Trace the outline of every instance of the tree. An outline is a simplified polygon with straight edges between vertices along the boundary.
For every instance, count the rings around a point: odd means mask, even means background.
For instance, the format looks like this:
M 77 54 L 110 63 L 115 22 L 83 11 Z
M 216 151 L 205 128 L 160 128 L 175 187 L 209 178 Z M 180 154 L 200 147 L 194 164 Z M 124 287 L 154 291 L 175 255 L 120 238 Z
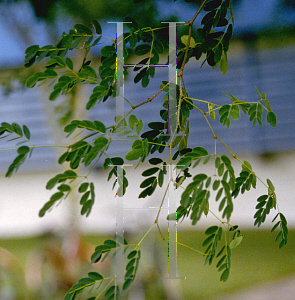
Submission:
M 68 145 L 58 161 L 59 164 L 70 164 L 65 172 L 56 175 L 47 182 L 46 189 L 58 189 L 40 210 L 40 217 L 44 216 L 51 208 L 64 199 L 77 188 L 80 195 L 81 215 L 89 216 L 95 201 L 95 187 L 93 182 L 89 182 L 88 176 L 104 154 L 103 168 L 110 169 L 108 181 L 115 177 L 114 188 L 117 183 L 116 196 L 123 197 L 129 184 L 124 166 L 126 161 L 135 161 L 139 164 L 148 161 L 150 166 L 141 174 L 145 178 L 140 185 L 142 190 L 138 197 L 145 198 L 152 195 L 157 188 L 163 188 L 163 198 L 159 204 L 161 208 L 169 190 L 183 189 L 177 209 L 172 207 L 167 219 L 175 224 L 179 220 L 190 218 L 193 226 L 198 223 L 202 215 L 215 214 L 210 209 L 210 193 L 216 192 L 215 200 L 219 202 L 219 210 L 222 214 L 222 219 L 216 216 L 216 223 L 205 230 L 207 238 L 203 241 L 205 264 L 211 265 L 214 261 L 220 276 L 220 280 L 225 282 L 230 276 L 231 253 L 242 242 L 243 236 L 237 225 L 231 225 L 230 220 L 234 208 L 233 198 L 256 187 L 257 181 L 261 181 L 249 162 L 240 160 L 230 148 L 215 133 L 211 125 L 217 118 L 226 127 L 230 127 L 232 120 L 238 120 L 242 114 L 248 115 L 253 125 L 262 125 L 262 113 L 267 112 L 267 122 L 276 127 L 276 117 L 265 94 L 257 89 L 258 100 L 254 102 L 245 102 L 228 92 L 229 104 L 221 105 L 189 95 L 185 88 L 183 76 L 187 62 L 192 58 L 207 63 L 214 68 L 219 66 L 222 74 L 226 74 L 228 66 L 227 56 L 234 23 L 234 16 L 230 0 L 204 0 L 199 6 L 193 17 L 185 24 L 170 22 L 159 28 L 141 28 L 133 18 L 127 17 L 124 22 L 130 31 L 123 34 L 123 22 L 117 23 L 117 38 L 101 49 L 101 63 L 97 71 L 88 57 L 89 51 L 101 43 L 102 31 L 100 23 L 96 20 L 92 20 L 93 29 L 83 24 L 77 24 L 68 33 L 64 33 L 58 44 L 40 47 L 36 44 L 26 49 L 25 67 L 30 68 L 34 63 L 46 60 L 43 64 L 44 70 L 36 73 L 27 79 L 26 86 L 30 88 L 48 81 L 54 85 L 48 99 L 53 101 L 63 94 L 67 94 L 78 84 L 92 84 L 94 88 L 85 108 L 90 111 L 95 105 L 103 105 L 111 96 L 116 97 L 117 105 L 116 116 L 112 125 L 108 127 L 99 120 L 73 120 L 63 127 L 68 136 L 81 130 L 87 134 Z M 94 300 L 103 295 L 109 299 L 119 299 L 121 293 L 128 289 L 135 279 L 141 257 L 140 245 L 154 226 L 158 227 L 160 236 L 165 240 L 158 223 L 159 215 L 162 209 L 159 209 L 155 221 L 136 245 L 129 245 L 123 235 L 117 235 L 115 240 L 108 239 L 101 245 L 97 246 L 91 257 L 92 264 L 102 261 L 111 253 L 115 253 L 117 270 L 113 278 L 106 278 L 97 272 L 90 272 L 87 277 L 81 279 L 65 294 L 65 300 L 73 300 L 85 290 L 97 285 L 103 287 L 87 300 Z M 139 104 L 134 105 L 121 94 L 125 76 L 124 62 L 132 53 L 140 59 L 133 69 L 136 74 L 133 82 L 147 88 L 155 74 L 160 55 L 166 55 L 167 63 L 172 70 L 169 74 L 169 81 L 162 82 L 157 93 Z M 287 222 L 283 214 L 278 209 L 275 188 L 269 178 L 265 184 L 266 192 L 257 199 L 254 225 L 259 227 L 273 208 L 278 211 L 271 231 L 278 230 L 276 241 L 280 240 L 279 248 L 286 244 L 288 235 Z M 212 153 L 201 147 L 187 148 L 189 134 L 189 115 L 194 108 L 201 113 L 211 130 L 216 152 Z M 12 135 L 23 139 L 23 144 L 17 148 L 18 155 L 9 167 L 5 177 L 10 177 L 32 152 L 35 146 L 30 143 L 30 131 L 26 125 L 1 123 L 0 134 L 5 138 Z M 158 112 L 162 121 L 154 122 L 138 119 L 133 111 L 151 101 L 161 92 L 166 93 L 163 102 L 163 109 Z M 132 141 L 132 149 L 123 157 L 108 157 L 108 148 L 115 138 Z M 190 180 L 192 170 L 202 161 L 206 164 L 212 158 L 215 166 L 213 174 L 199 173 Z M 169 243 L 170 276 L 176 276 L 172 250 L 175 244 L 170 230 Z M 82 65 L 76 65 L 67 53 L 75 50 L 84 51 Z M 183 34 L 180 38 L 182 45 L 176 48 L 176 27 L 186 26 L 189 34 Z M 169 44 L 156 36 L 155 31 L 169 30 Z M 224 144 L 231 156 L 217 154 L 217 143 Z M 230 159 L 238 160 L 241 165 L 241 172 L 236 176 Z M 199 29 L 194 30 L 193 25 L 202 10 L 206 13 L 201 20 Z M 82 164 L 86 167 L 87 175 L 77 174 L 76 169 Z M 124 101 L 131 107 L 126 114 L 121 106 Z M 167 153 L 168 159 L 162 159 L 162 153 Z M 121 275 L 124 280 L 123 285 L 118 282 Z M 207 103 L 206 111 L 200 104 Z M 146 122 L 150 130 L 144 131 Z M 158 152 L 160 157 L 150 157 Z M 178 174 L 173 174 L 173 170 L 179 170 Z M 164 178 L 168 179 L 168 183 L 164 185 Z M 183 183 L 190 181 L 185 187 Z

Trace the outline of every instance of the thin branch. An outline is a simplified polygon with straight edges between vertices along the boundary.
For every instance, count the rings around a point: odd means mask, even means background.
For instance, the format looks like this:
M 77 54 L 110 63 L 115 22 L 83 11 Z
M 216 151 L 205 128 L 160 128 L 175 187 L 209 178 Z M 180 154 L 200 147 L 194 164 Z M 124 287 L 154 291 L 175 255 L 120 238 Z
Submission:
M 203 2 L 197 11 L 192 19 L 188 22 L 189 28 L 188 40 L 187 42 L 186 49 L 183 62 L 179 72 L 178 77 L 182 77 L 183 75 L 183 70 L 186 63 L 186 60 L 189 48 L 190 42 L 192 31 L 192 27 L 195 20 L 208 0 L 204 0 Z
M 156 93 L 151 97 L 149 98 L 145 101 L 139 104 L 134 106 L 132 104 L 132 109 L 128 112 L 118 121 L 113 125 L 106 128 L 107 129 L 114 128 L 124 119 L 134 110 L 139 107 L 149 102 L 150 102 L 159 94 L 176 78 L 176 76 L 165 85 Z

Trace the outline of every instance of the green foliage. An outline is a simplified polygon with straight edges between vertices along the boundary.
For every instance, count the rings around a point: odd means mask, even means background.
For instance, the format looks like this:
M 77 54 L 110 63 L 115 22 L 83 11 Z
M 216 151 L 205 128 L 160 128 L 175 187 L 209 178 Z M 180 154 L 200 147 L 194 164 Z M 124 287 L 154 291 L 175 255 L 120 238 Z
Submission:
M 128 242 L 121 236 L 117 236 L 117 242 L 113 240 L 105 240 L 103 244 L 96 247 L 94 252 L 91 257 L 91 263 L 97 263 L 101 260 L 102 261 L 112 253 L 113 253 L 112 259 L 120 252 L 126 252 L 128 246 Z M 136 249 L 130 251 L 127 257 L 126 265 L 125 270 L 124 282 L 122 288 L 123 291 L 128 289 L 135 278 L 138 269 L 139 263 L 141 256 L 141 251 Z M 79 280 L 77 284 L 73 285 L 66 295 L 64 300 L 71 299 L 75 299 L 76 296 L 84 290 L 92 286 L 97 283 L 105 280 L 109 280 L 111 278 L 105 278 L 100 274 L 96 272 L 89 272 L 87 278 L 83 278 Z M 106 291 L 104 295 L 107 299 L 119 299 L 120 293 L 120 289 L 118 285 L 114 284 L 109 287 Z
M 91 212 L 92 207 L 94 203 L 95 198 L 94 185 L 91 181 L 90 185 L 89 183 L 82 183 L 79 188 L 79 192 L 83 194 L 80 201 L 81 207 L 82 205 L 81 211 L 81 215 L 83 215 L 85 214 L 87 218 Z M 88 189 L 89 187 L 89 191 Z
M 276 115 L 272 110 L 269 102 L 266 98 L 265 93 L 260 93 L 256 87 L 255 88 L 260 98 L 260 99 L 257 103 L 251 104 L 240 100 L 234 96 L 229 92 L 228 95 L 225 93 L 226 96 L 230 98 L 233 102 L 233 104 L 228 104 L 224 105 L 219 108 L 220 122 L 227 127 L 230 127 L 231 123 L 230 118 L 237 121 L 240 117 L 240 109 L 244 113 L 249 115 L 249 119 L 253 124 L 254 127 L 257 123 L 262 127 L 262 121 L 263 109 L 267 110 L 267 121 L 271 126 L 275 127 L 277 123 Z M 263 106 L 263 102 L 267 106 L 265 107 Z
M 123 290 L 127 290 L 130 286 L 134 280 L 138 269 L 139 263 L 140 257 L 141 259 L 141 254 L 140 250 L 133 250 L 128 254 L 127 258 L 129 261 L 126 266 L 126 272 L 124 278 L 124 283 L 122 288 Z
M 19 139 L 20 139 L 24 140 L 20 142 L 16 145 L 19 145 L 30 141 L 31 134 L 29 129 L 26 125 L 20 126 L 19 124 L 15 123 L 10 124 L 6 122 L 2 122 L 0 128 L 0 136 L 2 136 L 0 139 L 3 139 L 13 135 L 16 137 L 6 140 L 11 141 Z M 5 175 L 7 177 L 11 177 L 19 168 L 25 161 L 28 155 L 32 155 L 33 147 L 29 147 L 24 145 L 20 146 L 17 150 L 17 156 L 8 168 L 8 169 Z
M 76 295 L 77 296 L 86 288 L 94 286 L 97 282 L 100 282 L 105 279 L 104 278 L 102 275 L 96 272 L 89 272 L 88 275 L 88 277 L 82 278 L 78 281 L 78 283 L 72 286 L 65 296 L 64 300 L 72 300 L 76 299 Z
M 75 172 L 71 170 L 68 170 L 63 173 L 58 174 L 49 180 L 46 185 L 46 189 L 50 190 L 54 188 L 58 183 L 62 183 L 57 187 L 59 191 L 53 194 L 48 202 L 45 203 L 45 204 L 39 212 L 39 217 L 43 217 L 47 211 L 49 211 L 52 207 L 57 202 L 62 200 L 62 198 L 66 198 L 71 191 L 71 186 L 64 183 L 68 180 L 70 184 L 72 182 L 78 177 Z
M 242 166 L 242 171 L 240 172 L 240 176 L 236 178 L 235 187 L 234 191 L 233 191 L 232 195 L 236 198 L 241 191 L 242 195 L 245 191 L 249 191 L 252 188 L 256 188 L 256 184 L 257 180 L 255 173 L 252 171 L 252 167 L 250 163 L 246 161 L 245 160 Z
M 280 238 L 281 240 L 281 241 L 279 245 L 279 248 L 281 248 L 285 245 L 287 244 L 288 234 L 288 232 L 287 221 L 285 217 L 282 213 L 278 213 L 274 218 L 272 221 L 273 222 L 277 219 L 278 215 L 280 217 L 280 221 L 279 221 L 275 224 L 271 230 L 272 233 L 280 224 L 280 229 L 281 229 L 276 238 L 276 240 L 277 242 Z
M 183 76 L 185 64 L 193 57 L 197 60 L 204 59 L 202 65 L 206 62 L 215 69 L 219 64 L 221 73 L 225 74 L 228 69 L 227 53 L 232 35 L 234 22 L 231 0 L 210 0 L 201 9 L 205 12 L 197 30 L 192 27 L 195 18 L 182 26 L 190 27 L 189 33 L 181 35 L 176 51 L 178 75 L 177 83 L 163 81 L 158 83 L 159 92 L 147 99 L 140 99 L 140 103 L 133 104 L 125 98 L 131 109 L 123 116 L 116 115 L 112 124 L 107 126 L 98 120 L 72 120 L 63 128 L 69 140 L 75 131 L 75 139 L 66 146 L 66 150 L 58 159 L 59 164 L 68 163 L 67 170 L 51 178 L 46 185 L 47 190 L 56 189 L 40 211 L 39 216 L 43 216 L 57 204 L 66 199 L 73 190 L 77 190 L 80 196 L 81 215 L 89 216 L 95 201 L 95 187 L 88 177 L 92 170 L 101 162 L 105 170 L 110 168 L 107 179 L 109 181 L 114 177 L 113 190 L 117 183 L 116 196 L 123 197 L 129 184 L 124 165 L 124 159 L 141 165 L 147 160 L 149 164 L 142 172 L 143 179 L 140 185 L 141 191 L 138 198 L 152 196 L 158 186 L 164 190 L 163 198 L 159 206 L 158 215 L 150 229 L 158 222 L 158 218 L 170 183 L 176 189 L 183 189 L 177 210 L 166 217 L 170 222 L 188 218 L 196 225 L 203 215 L 213 214 L 220 223 L 208 227 L 205 232 L 206 238 L 203 243 L 205 263 L 209 265 L 216 259 L 216 267 L 220 274 L 220 280 L 224 282 L 229 278 L 231 265 L 231 252 L 236 250 L 243 239 L 237 225 L 231 226 L 230 221 L 234 209 L 233 198 L 256 187 L 258 177 L 254 172 L 250 163 L 246 161 L 242 162 L 216 134 L 211 123 L 215 121 L 217 110 L 219 115 L 219 122 L 229 128 L 232 121 L 238 121 L 244 113 L 252 124 L 262 126 L 263 112 L 266 111 L 266 121 L 275 128 L 277 119 L 265 94 L 256 89 L 259 98 L 250 102 L 240 100 L 229 92 L 224 94 L 230 99 L 230 103 L 220 104 L 189 97 Z M 36 63 L 42 63 L 43 68 L 28 78 L 25 85 L 29 88 L 46 83 L 52 86 L 48 100 L 54 101 L 61 95 L 69 94 L 73 88 L 85 84 L 93 85 L 92 93 L 85 103 L 85 109 L 89 110 L 113 97 L 117 97 L 117 87 L 123 87 L 124 82 L 118 75 L 119 57 L 116 52 L 118 39 L 106 42 L 102 40 L 102 29 L 98 20 L 92 20 L 93 29 L 83 24 L 77 24 L 67 33 L 63 33 L 61 39 L 57 44 L 41 47 L 34 45 L 27 48 L 25 54 L 25 67 L 29 67 Z M 141 28 L 133 18 L 127 17 L 129 32 L 124 33 L 124 60 L 131 54 L 138 62 L 134 67 L 134 84 L 141 82 L 142 87 L 147 88 L 155 75 L 155 71 L 161 55 L 168 60 L 167 44 L 157 38 L 155 32 L 166 28 Z M 104 277 L 96 272 L 90 272 L 67 292 L 65 300 L 77 299 L 83 291 L 98 286 L 94 296 L 89 296 L 87 300 L 99 299 L 103 295 L 107 300 L 118 299 L 128 289 L 135 279 L 141 257 L 140 244 L 148 234 L 149 230 L 127 255 L 124 280 L 122 284 L 117 282 L 116 277 Z M 280 217 L 271 230 L 281 229 L 275 239 L 280 241 L 279 247 L 286 245 L 288 235 L 287 220 L 278 209 L 275 188 L 271 180 L 267 179 L 265 185 L 268 192 L 258 197 L 257 201 L 254 226 L 260 226 L 272 209 L 279 211 L 273 221 Z M 30 141 L 31 135 L 27 125 L 10 124 L 3 122 L 0 127 L 1 140 L 14 135 L 9 141 L 22 138 L 21 143 L 17 144 L 17 156 L 9 167 L 6 176 L 10 177 L 32 152 L 36 146 Z M 189 119 L 193 109 L 202 114 L 212 133 L 215 150 L 213 154 L 200 146 L 202 141 L 189 141 L 190 124 Z M 103 245 L 97 246 L 91 257 L 91 263 L 95 264 L 121 252 L 125 253 L 130 246 L 123 237 L 117 236 L 117 240 L 106 240 Z M 134 112 L 136 108 L 151 102 L 161 91 L 163 95 L 162 110 L 152 113 L 159 117 L 156 121 L 138 119 Z M 109 157 L 108 150 L 113 140 L 125 141 L 131 145 L 131 149 L 123 157 Z M 90 49 L 104 42 L 100 52 L 100 63 L 98 68 L 89 58 Z M 170 115 L 169 107 L 170 93 L 172 87 L 176 92 L 176 114 Z M 212 190 L 218 203 L 218 210 L 222 213 L 220 219 L 210 209 L 210 205 Z M 80 63 L 66 55 L 72 51 L 83 51 L 84 56 Z M 216 154 L 220 142 L 227 147 L 232 157 Z M 236 178 L 231 158 L 240 160 L 242 170 Z M 206 174 L 198 172 L 194 177 L 191 173 L 202 162 L 206 167 Z M 171 167 L 177 170 L 176 178 L 171 178 Z M 97 291 L 105 281 L 109 281 L 103 291 Z M 172 120 L 176 124 L 176 128 L 172 133 L 170 129 Z M 208 112 L 202 109 L 204 103 L 208 104 Z M 192 149 L 187 146 L 189 142 L 193 143 Z M 86 169 L 88 175 L 82 175 Z

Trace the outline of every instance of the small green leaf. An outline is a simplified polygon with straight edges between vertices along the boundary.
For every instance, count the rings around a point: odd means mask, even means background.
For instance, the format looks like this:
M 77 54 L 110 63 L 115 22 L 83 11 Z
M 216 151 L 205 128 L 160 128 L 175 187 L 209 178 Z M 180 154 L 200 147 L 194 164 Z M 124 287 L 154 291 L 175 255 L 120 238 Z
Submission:
M 216 191 L 219 187 L 220 185 L 220 181 L 219 180 L 215 180 L 213 184 L 213 190 Z
M 161 41 L 159 40 L 155 40 L 153 44 L 154 48 L 156 49 L 159 54 L 163 54 L 164 52 L 164 47 Z
M 205 148 L 201 147 L 196 147 L 192 149 L 192 151 L 193 153 L 198 155 L 199 156 L 207 156 L 208 154 L 208 152 Z
M 216 9 L 222 4 L 222 0 L 213 0 L 208 2 L 207 2 L 204 7 L 204 10 L 207 11 L 212 11 Z
M 96 251 L 92 254 L 91 259 L 91 264 L 98 262 L 101 258 L 102 254 L 102 251 Z
M 146 170 L 142 173 L 142 176 L 148 177 L 148 176 L 152 175 L 158 171 L 160 169 L 157 167 L 153 167 L 155 168 L 151 168 Z
M 56 193 L 51 196 L 50 201 L 54 202 L 60 199 L 64 196 L 64 193 L 62 192 L 58 192 Z
M 30 133 L 29 128 L 25 125 L 23 125 L 23 130 L 24 134 L 27 139 L 30 139 Z
M 16 123 L 12 123 L 13 131 L 14 132 L 18 135 L 21 136 L 23 136 L 22 130 L 20 126 Z
M 73 70 L 73 61 L 68 57 L 66 57 L 65 62 L 67 67 L 71 70 Z
M 100 35 L 101 33 L 102 35 L 102 29 L 100 23 L 96 20 L 92 20 L 92 23 L 94 26 L 96 33 Z
M 77 33 L 81 33 L 82 34 L 84 33 L 88 35 L 92 35 L 93 34 L 91 29 L 87 26 L 83 24 L 77 24 L 74 26 L 74 30 L 75 29 Z
M 151 46 L 148 44 L 141 44 L 137 46 L 136 47 L 134 50 L 134 54 L 138 55 L 139 56 L 143 55 L 147 53 L 151 50 Z
M 182 36 L 181 37 L 181 42 L 186 46 L 187 46 L 188 40 L 189 35 L 188 37 L 188 35 L 184 35 Z M 190 41 L 189 47 L 193 48 L 197 45 L 193 37 L 192 38 L 191 36 Z
M 171 213 L 173 214 L 170 214 L 167 216 L 167 220 L 173 221 L 177 220 L 177 213 Z
M 80 203 L 83 207 L 87 201 L 90 194 L 90 191 L 88 191 L 81 197 L 80 202 Z
M 87 188 L 88 190 L 89 183 L 87 182 L 83 183 L 82 183 L 79 188 L 79 190 L 78 188 L 79 193 L 83 193 L 86 192 Z
M 205 174 L 197 174 L 197 175 L 193 177 L 193 183 L 196 185 L 200 184 L 202 182 L 207 179 L 207 175 Z
M 148 86 L 149 83 L 148 72 L 143 76 L 142 80 L 141 84 L 142 82 L 142 87 L 144 88 Z
M 151 158 L 150 160 L 149 158 L 149 163 L 153 165 L 156 165 L 162 162 L 163 162 L 163 160 L 159 158 Z
M 127 257 L 129 259 L 131 259 L 137 255 L 137 250 L 134 250 L 130 252 Z
M 277 119 L 275 113 L 274 113 L 271 111 L 267 113 L 267 121 L 271 126 L 276 127 L 277 123 Z
M 270 190 L 273 192 L 275 191 L 275 188 L 273 184 L 270 179 L 267 179 L 267 183 Z
M 115 248 L 119 246 L 119 244 L 118 244 L 113 240 L 105 240 L 104 242 L 104 246 L 105 245 L 111 248 Z
M 25 52 L 26 56 L 25 55 L 26 61 L 29 61 L 37 55 L 39 48 L 40 50 L 39 45 L 31 45 L 33 46 L 28 47 Z
M 226 268 L 223 272 L 220 278 L 220 281 L 226 282 L 228 280 L 230 272 L 230 269 L 228 268 Z
M 83 36 L 75 36 L 74 38 L 73 36 L 73 41 L 71 45 L 72 46 L 68 48 L 71 50 L 72 50 L 78 47 L 80 44 L 83 38 Z
M 214 233 L 218 230 L 219 227 L 214 225 L 215 226 L 212 226 L 208 228 L 207 229 L 205 232 L 206 235 L 210 235 Z
M 157 180 L 156 176 L 151 176 L 153 177 L 150 177 L 146 179 L 140 184 L 140 188 L 144 188 L 152 184 L 156 181 L 157 181 Z
M 126 240 L 126 239 L 119 235 L 117 235 L 116 238 L 117 242 L 118 242 L 123 245 L 128 245 L 127 241 Z
M 34 75 L 28 78 L 27 77 L 26 84 L 25 82 L 27 88 L 33 88 L 39 79 L 39 75 L 38 74 L 34 74 Z
M 20 147 L 19 147 L 17 151 L 19 155 L 20 154 L 27 154 L 30 150 L 31 149 L 27 146 L 22 146 Z
M 261 99 L 262 99 L 262 96 L 257 87 L 255 85 L 255 89 Z
M 144 126 L 144 124 L 142 120 L 141 118 L 136 126 L 136 131 L 138 135 L 142 130 Z
M 58 190 L 60 190 L 62 192 L 66 192 L 71 190 L 71 187 L 69 185 L 65 184 L 61 184 L 58 188 Z
M 237 237 L 231 241 L 231 243 L 229 245 L 230 249 L 234 249 L 235 248 L 242 242 L 243 238 L 243 236 L 239 236 Z
M 207 245 L 212 243 L 213 241 L 211 240 L 215 239 L 215 234 L 213 234 L 211 235 L 205 239 L 205 240 L 202 245 L 203 246 L 207 246 Z
M 138 122 L 138 120 L 136 116 L 134 115 L 130 115 L 128 122 L 129 123 L 129 127 L 133 130 L 135 126 Z
M 134 78 L 134 83 L 138 83 L 139 81 L 143 79 L 147 72 L 147 68 L 142 69 L 139 73 L 138 72 Z
M 126 279 L 123 285 L 123 289 L 122 287 L 123 290 L 127 290 L 130 286 L 132 283 L 134 279 Z
M 57 63 L 60 67 L 65 67 L 65 63 L 63 59 L 59 56 L 55 56 L 54 58 Z
M 164 174 L 163 170 L 160 170 L 159 174 L 158 175 L 158 183 L 160 187 L 162 187 L 164 179 Z
M 115 292 L 116 287 L 114 285 L 112 286 L 106 291 L 105 296 L 106 297 L 108 297 L 114 294 Z
M 225 52 L 222 56 L 220 63 L 220 70 L 223 75 L 225 75 L 227 73 L 228 69 L 228 62 L 226 53 Z
M 116 50 L 114 44 L 113 44 L 109 46 L 104 46 L 101 50 L 101 55 L 105 57 L 109 57 L 113 56 L 116 52 Z
M 57 99 L 61 92 L 61 89 L 56 89 L 50 94 L 49 99 L 49 100 L 53 101 Z
M 98 280 L 102 280 L 103 278 L 103 276 L 96 272 L 89 272 L 88 275 L 88 277 L 93 279 L 97 281 Z
M 95 70 L 90 66 L 88 65 L 84 65 L 83 67 L 84 69 L 88 74 L 90 78 L 98 79 L 97 78 L 97 74 Z
M 231 107 L 230 111 L 230 115 L 233 120 L 238 120 L 240 117 L 240 113 L 239 106 L 235 104 L 234 103 Z
M 141 157 L 143 153 L 142 149 L 134 149 L 130 151 L 126 154 L 125 159 L 126 157 L 126 159 L 131 161 L 132 160 L 136 160 L 140 157 Z

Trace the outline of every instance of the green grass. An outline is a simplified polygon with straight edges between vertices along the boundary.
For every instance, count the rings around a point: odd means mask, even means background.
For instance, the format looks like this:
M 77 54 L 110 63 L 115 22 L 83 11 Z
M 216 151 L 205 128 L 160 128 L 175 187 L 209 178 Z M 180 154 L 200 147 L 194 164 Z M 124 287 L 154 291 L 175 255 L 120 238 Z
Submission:
M 211 266 L 204 266 L 204 256 L 182 246 L 178 245 L 178 276 L 187 278 L 180 281 L 184 295 L 184 299 L 192 299 L 196 300 L 201 299 L 208 299 L 214 296 L 228 293 L 248 286 L 252 286 L 261 282 L 271 281 L 294 272 L 295 266 L 295 230 L 290 230 L 288 245 L 279 250 L 278 243 L 274 242 L 276 234 L 266 230 L 243 230 L 244 239 L 238 247 L 232 250 L 232 266 L 230 276 L 226 283 L 219 281 L 220 274 L 215 267 L 217 262 L 214 260 Z M 23 239 L 4 239 L 0 240 L 0 245 L 15 254 L 23 266 L 31 250 L 41 247 L 44 242 L 44 238 L 25 238 Z M 178 230 L 178 241 L 187 245 L 200 251 L 204 251 L 204 247 L 201 246 L 204 239 L 204 233 L 197 231 L 186 231 Z M 105 238 L 102 236 L 86 236 L 86 240 L 96 245 L 101 244 Z M 165 257 L 167 250 L 166 244 L 157 237 L 157 242 L 163 254 L 163 261 L 167 261 Z M 148 238 L 143 242 L 142 257 L 144 258 L 145 250 L 152 240 L 152 236 Z M 138 241 L 138 237 L 131 240 L 134 242 Z

